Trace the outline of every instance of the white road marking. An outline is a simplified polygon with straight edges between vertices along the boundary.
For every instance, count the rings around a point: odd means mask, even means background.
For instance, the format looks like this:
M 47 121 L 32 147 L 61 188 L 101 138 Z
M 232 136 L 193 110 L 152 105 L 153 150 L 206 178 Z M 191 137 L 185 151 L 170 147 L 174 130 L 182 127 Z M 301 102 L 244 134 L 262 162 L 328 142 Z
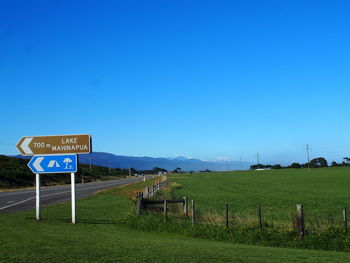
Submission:
M 31 197 L 33 198 L 29 198 L 13 204 L 0 208 L 0 210 L 2 210 L 13 206 L 16 205 L 26 202 L 35 198 L 36 197 Z
M 17 194 L 30 193 L 35 192 L 35 188 L 32 189 L 18 190 L 14 192 L 0 192 L 0 197 L 4 196 L 17 195 Z M 56 190 L 59 188 L 70 188 L 70 185 L 58 185 L 60 186 L 55 186 L 43 187 L 41 190 L 42 192 L 47 191 Z M 104 186 L 110 184 L 112 184 L 120 182 L 125 182 L 128 179 L 120 179 L 120 181 L 119 180 L 111 182 L 110 181 L 102 182 L 92 182 L 91 184 L 100 184 L 100 186 Z M 77 188 L 78 187 L 82 186 L 83 184 L 77 184 Z M 84 185 L 89 184 L 89 183 L 84 184 Z
M 29 198 L 18 202 L 10 205 L 4 206 L 6 207 L 1 207 L 0 210 L 4 210 L 5 209 L 22 203 L 35 199 L 35 195 L 34 197 Z M 41 196 L 41 198 L 63 194 L 70 193 L 70 191 L 67 191 L 63 192 L 51 194 Z M 106 186 L 104 185 L 100 186 L 99 186 L 88 188 L 82 189 L 75 191 L 78 192 L 88 190 L 104 187 Z M 112 185 L 111 187 L 113 187 Z

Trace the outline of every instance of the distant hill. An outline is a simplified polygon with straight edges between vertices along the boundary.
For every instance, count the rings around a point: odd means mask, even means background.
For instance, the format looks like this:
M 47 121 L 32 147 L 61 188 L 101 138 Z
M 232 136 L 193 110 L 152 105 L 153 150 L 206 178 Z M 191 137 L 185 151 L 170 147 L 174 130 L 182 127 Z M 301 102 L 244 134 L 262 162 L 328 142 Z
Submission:
M 79 163 L 85 164 L 89 164 L 106 167 L 128 169 L 129 167 L 138 170 L 150 170 L 156 167 L 164 168 L 169 171 L 173 170 L 178 167 L 183 171 L 203 171 L 207 169 L 213 171 L 243 170 L 248 170 L 253 163 L 247 162 L 243 162 L 226 160 L 212 161 L 207 161 L 179 156 L 179 157 L 164 158 L 142 157 L 135 157 L 118 155 L 102 152 L 94 152 L 92 153 L 79 155 Z M 18 155 L 13 157 L 25 159 L 32 158 Z
M 245 169 L 249 169 L 251 162 L 227 161 L 222 160 L 217 162 L 209 161 L 204 161 L 197 159 L 187 158 L 183 157 L 167 158 L 138 157 L 131 157 L 127 156 L 115 155 L 110 153 L 98 152 L 94 152 L 87 155 L 79 155 L 79 161 L 80 163 L 97 165 L 106 167 L 127 169 L 127 168 L 131 167 L 137 170 L 148 170 L 157 167 L 163 168 L 169 170 L 173 170 L 179 166 L 183 171 L 200 171 L 208 169 L 214 171 L 236 170 Z
M 35 177 L 27 165 L 28 161 L 28 157 L 24 158 L 12 157 L 0 155 L 0 189 L 5 188 L 15 188 L 28 187 L 33 186 Z M 92 166 L 80 163 L 76 174 L 76 178 L 77 182 L 81 182 L 84 178 L 84 182 L 88 182 L 92 181 L 114 179 L 124 177 L 128 175 L 128 170 L 111 169 L 104 167 L 93 165 Z M 70 183 L 70 174 L 68 173 L 66 174 L 49 174 L 41 176 L 41 181 L 42 185 L 58 185 L 63 184 Z

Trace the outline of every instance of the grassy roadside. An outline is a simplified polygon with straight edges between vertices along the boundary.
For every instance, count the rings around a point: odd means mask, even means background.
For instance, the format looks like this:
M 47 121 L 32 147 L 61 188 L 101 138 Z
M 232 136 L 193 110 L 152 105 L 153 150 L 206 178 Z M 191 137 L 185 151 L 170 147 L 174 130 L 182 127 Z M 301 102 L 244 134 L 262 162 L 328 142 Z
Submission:
M 78 200 L 77 212 L 78 218 L 78 224 L 74 225 L 70 224 L 70 208 L 69 203 L 49 206 L 43 209 L 44 220 L 39 222 L 34 220 L 34 211 L 0 215 L 0 262 L 136 262 L 254 262 L 350 262 L 350 254 L 346 253 L 264 247 L 240 245 L 224 242 L 220 242 L 191 238 L 184 238 L 175 234 L 159 233 L 149 233 L 130 229 L 124 222 L 126 214 L 130 213 L 132 204 L 127 197 L 122 196 L 137 189 L 145 183 L 140 182 L 135 184 L 113 190 L 102 192 L 88 198 Z

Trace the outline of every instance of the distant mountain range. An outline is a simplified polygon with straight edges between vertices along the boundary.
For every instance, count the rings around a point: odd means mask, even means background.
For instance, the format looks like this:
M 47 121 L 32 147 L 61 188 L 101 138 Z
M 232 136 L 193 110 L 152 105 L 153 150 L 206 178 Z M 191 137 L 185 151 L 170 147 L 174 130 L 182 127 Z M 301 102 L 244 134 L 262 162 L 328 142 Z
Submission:
M 197 159 L 182 157 L 161 158 L 145 157 L 136 157 L 116 155 L 110 153 L 98 152 L 94 152 L 90 154 L 79 155 L 79 163 L 97 165 L 106 167 L 127 169 L 129 168 L 133 168 L 137 170 L 147 170 L 155 168 L 153 167 L 158 167 L 166 169 L 170 171 L 178 167 L 183 171 L 202 171 L 207 169 L 213 171 L 243 170 L 249 169 L 249 168 L 252 163 L 243 161 L 241 162 L 222 159 L 215 161 L 206 161 Z M 31 157 L 25 157 L 18 155 L 18 157 L 26 159 Z
M 222 160 L 216 161 L 205 161 L 197 159 L 181 157 L 167 158 L 139 157 L 121 156 L 108 153 L 100 152 L 94 152 L 87 155 L 79 155 L 79 162 L 89 164 L 97 165 L 114 168 L 123 168 L 125 169 L 130 167 L 134 168 L 138 170 L 142 170 L 153 169 L 154 167 L 158 167 L 163 168 L 169 170 L 173 170 L 178 167 L 185 171 L 199 171 L 208 169 L 214 171 L 237 170 L 249 169 L 251 163 L 247 162 L 231 161 Z

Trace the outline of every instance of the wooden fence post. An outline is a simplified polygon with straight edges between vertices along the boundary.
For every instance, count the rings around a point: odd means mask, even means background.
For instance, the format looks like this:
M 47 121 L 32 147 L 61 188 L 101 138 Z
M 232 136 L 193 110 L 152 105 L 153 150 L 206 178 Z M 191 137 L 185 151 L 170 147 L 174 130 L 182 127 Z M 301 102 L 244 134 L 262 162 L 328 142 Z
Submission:
M 142 198 L 141 193 L 137 193 L 136 209 L 136 214 L 138 217 L 141 213 L 142 202 Z
M 227 202 L 225 205 L 225 222 L 226 228 L 229 228 L 229 206 Z
M 232 225 L 236 224 L 235 223 L 235 215 L 234 217 L 235 213 L 234 215 L 234 209 L 232 208 L 231 212 L 232 210 L 232 217 L 231 215 L 232 219 Z
M 343 218 L 344 232 L 347 233 L 347 227 L 348 229 L 347 224 L 347 209 L 345 206 L 343 209 Z
M 183 210 L 186 217 L 188 216 L 188 204 L 187 197 L 183 197 L 184 202 L 183 203 Z
M 192 201 L 192 227 L 194 225 L 195 221 L 195 203 L 193 199 Z
M 258 224 L 260 231 L 262 228 L 262 223 L 261 210 L 261 206 L 262 205 L 258 204 Z
M 167 217 L 167 200 L 165 197 L 164 202 L 164 223 L 166 221 Z
M 301 204 L 297 204 L 297 224 L 299 239 L 302 240 L 304 239 L 305 227 L 304 220 L 304 216 L 303 205 Z

